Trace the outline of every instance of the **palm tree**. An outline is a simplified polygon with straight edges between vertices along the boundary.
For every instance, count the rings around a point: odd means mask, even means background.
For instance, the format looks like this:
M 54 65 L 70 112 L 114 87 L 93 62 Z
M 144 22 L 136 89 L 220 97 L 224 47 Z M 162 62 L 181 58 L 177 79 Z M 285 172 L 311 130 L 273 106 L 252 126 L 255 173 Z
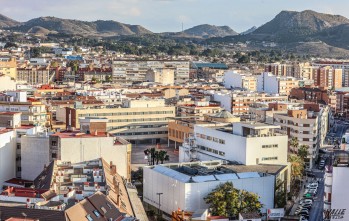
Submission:
M 164 162 L 165 161 L 169 161 L 169 154 L 168 156 L 167 151 L 161 150 L 158 152 L 158 161 L 159 159 L 162 165 Z
M 292 137 L 290 141 L 289 142 L 289 146 L 292 147 L 292 152 L 295 152 L 298 148 L 299 144 L 298 139 L 297 137 Z
M 295 180 L 296 178 L 300 179 L 301 178 L 303 173 L 302 174 L 304 167 L 304 161 L 298 156 L 294 154 L 291 154 L 289 157 L 288 161 L 291 163 L 291 179 Z

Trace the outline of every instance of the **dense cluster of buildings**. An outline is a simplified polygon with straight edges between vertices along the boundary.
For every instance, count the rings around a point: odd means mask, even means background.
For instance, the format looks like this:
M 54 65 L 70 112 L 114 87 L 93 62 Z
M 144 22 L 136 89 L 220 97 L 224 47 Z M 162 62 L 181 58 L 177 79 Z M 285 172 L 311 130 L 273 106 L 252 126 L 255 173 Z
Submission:
M 42 58 L 25 59 L 19 55 L 0 57 L 0 221 L 16 217 L 13 206 L 28 218 L 37 219 L 41 216 L 56 216 L 60 220 L 148 220 L 146 212 L 156 209 L 169 216 L 178 210 L 191 214 L 209 209 L 203 198 L 221 183 L 230 182 L 237 188 L 258 194 L 263 205 L 260 213 L 265 217 L 268 210 L 278 207 L 280 191 L 286 197 L 290 190 L 291 168 L 288 156 L 299 151 L 290 145 L 290 141 L 296 139 L 300 145 L 307 146 L 306 168 L 312 168 L 324 143 L 329 128 L 333 123 L 333 116 L 349 117 L 349 64 L 325 62 L 281 64 L 267 64 L 257 73 L 244 69 L 237 69 L 225 64 L 193 61 L 189 58 L 163 59 L 142 59 L 118 55 L 99 55 L 60 48 L 55 45 L 52 53 Z M 155 146 L 161 144 L 173 149 L 178 155 L 178 162 L 158 165 L 143 165 L 142 199 L 138 194 L 132 178 L 132 153 L 141 151 L 131 145 Z M 326 173 L 326 183 L 333 181 L 331 185 L 342 185 L 336 177 L 341 169 L 341 160 Z M 326 188 L 325 205 L 331 204 L 331 189 Z M 338 204 L 332 201 L 333 209 Z

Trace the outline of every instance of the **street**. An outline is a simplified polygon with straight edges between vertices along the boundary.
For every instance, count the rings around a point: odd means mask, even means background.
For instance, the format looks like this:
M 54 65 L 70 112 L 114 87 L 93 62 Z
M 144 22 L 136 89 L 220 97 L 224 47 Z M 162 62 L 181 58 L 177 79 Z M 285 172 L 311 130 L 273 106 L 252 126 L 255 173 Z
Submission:
M 324 186 L 324 172 L 316 169 L 314 169 L 313 172 L 319 182 L 319 185 L 317 193 L 314 199 L 313 205 L 311 210 L 310 213 L 309 221 L 319 221 L 323 219 L 323 204 Z

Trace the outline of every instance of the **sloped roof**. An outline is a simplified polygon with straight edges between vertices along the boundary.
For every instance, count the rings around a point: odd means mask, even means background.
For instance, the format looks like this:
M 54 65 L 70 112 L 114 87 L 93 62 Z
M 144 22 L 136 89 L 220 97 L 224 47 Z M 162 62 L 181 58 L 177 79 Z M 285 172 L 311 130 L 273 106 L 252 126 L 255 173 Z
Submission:
M 215 115 L 213 116 L 216 118 L 222 118 L 226 119 L 233 118 L 235 117 L 229 112 L 225 110 L 222 110 L 222 111 L 218 113 Z
M 65 221 L 65 218 L 64 211 L 46 210 L 38 209 L 34 209 L 15 207 L 8 207 L 0 206 L 0 220 L 6 220 L 12 217 L 17 217 L 21 216 L 22 213 L 25 214 L 28 219 L 33 219 L 43 221 Z

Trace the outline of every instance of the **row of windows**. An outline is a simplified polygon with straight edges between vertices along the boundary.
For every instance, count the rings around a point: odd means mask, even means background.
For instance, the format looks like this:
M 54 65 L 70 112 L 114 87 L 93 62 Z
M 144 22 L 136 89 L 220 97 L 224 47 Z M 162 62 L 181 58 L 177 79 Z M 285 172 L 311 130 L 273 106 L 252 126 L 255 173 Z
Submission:
M 216 154 L 221 156 L 225 156 L 225 152 L 220 151 L 207 147 L 200 145 L 198 145 L 198 149 L 199 147 L 201 151 L 202 150 Z
M 225 140 L 217 138 L 211 136 L 203 135 L 205 134 L 196 133 L 196 137 L 197 137 L 211 141 L 216 142 L 221 144 L 225 144 Z
M 278 157 L 264 157 L 263 156 L 262 161 L 264 161 L 277 160 L 278 160 Z
M 278 148 L 278 144 L 271 144 L 269 145 L 262 145 L 262 148 Z
M 142 118 L 138 119 L 121 119 L 109 120 L 109 123 L 122 122 L 140 122 L 155 121 L 165 121 L 168 119 L 166 118 Z
M 136 129 L 151 128 L 158 128 L 167 127 L 167 125 L 159 124 L 155 124 L 157 125 L 146 125 L 130 126 L 121 126 L 111 127 L 107 127 L 107 130 L 125 129 Z
M 138 115 L 161 114 L 172 114 L 175 112 L 171 111 L 151 111 L 147 112 L 125 112 L 107 113 L 100 113 L 82 114 L 77 115 L 80 117 L 97 116 L 117 116 L 134 115 Z
M 166 134 L 169 132 L 165 131 L 157 131 L 153 132 L 143 132 L 127 133 L 115 133 L 116 136 L 125 136 L 140 135 L 147 135 L 162 134 Z

